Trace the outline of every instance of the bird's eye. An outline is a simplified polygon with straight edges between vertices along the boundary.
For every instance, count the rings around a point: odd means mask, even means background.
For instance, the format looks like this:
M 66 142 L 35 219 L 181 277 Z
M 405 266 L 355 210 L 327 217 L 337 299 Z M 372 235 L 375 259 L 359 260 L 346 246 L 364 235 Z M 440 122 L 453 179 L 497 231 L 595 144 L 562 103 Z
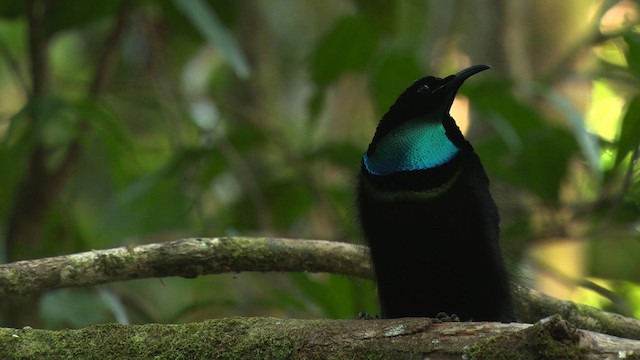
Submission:
M 426 84 L 424 84 L 418 88 L 418 93 L 421 94 L 425 94 L 429 93 L 430 89 L 428 85 Z

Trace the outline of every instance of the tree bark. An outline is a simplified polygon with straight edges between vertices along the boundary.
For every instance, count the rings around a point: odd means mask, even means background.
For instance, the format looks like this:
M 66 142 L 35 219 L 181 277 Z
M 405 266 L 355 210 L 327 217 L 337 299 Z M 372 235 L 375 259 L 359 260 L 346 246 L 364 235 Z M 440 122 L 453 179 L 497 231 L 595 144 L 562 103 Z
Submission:
M 247 271 L 312 272 L 324 272 L 372 279 L 367 247 L 345 243 L 315 240 L 236 237 L 224 238 L 192 238 L 160 243 L 109 249 L 0 265 L 0 296 L 13 295 L 27 296 L 47 290 L 68 287 L 92 286 L 111 282 L 156 277 L 178 276 L 190 278 L 200 275 Z M 559 314 L 579 328 L 632 339 L 640 339 L 640 321 L 579 304 L 552 298 L 529 288 L 514 283 L 517 320 L 524 322 L 535 322 L 544 317 Z
M 192 238 L 160 243 L 116 248 L 0 265 L 0 295 L 12 294 L 27 295 L 50 289 L 89 286 L 118 281 L 157 277 L 179 276 L 189 278 L 201 275 L 247 271 L 316 272 L 328 272 L 360 277 L 370 277 L 370 270 L 366 247 L 329 241 L 264 238 L 232 237 L 234 238 Z
M 557 315 L 543 320 L 533 325 L 513 323 L 440 323 L 437 319 L 413 318 L 382 320 L 304 320 L 269 318 L 227 318 L 180 325 L 154 324 L 129 326 L 110 324 L 93 326 L 78 330 L 47 331 L 28 328 L 18 329 L 0 329 L 0 358 L 94 358 L 98 353 L 101 358 L 170 359 L 184 358 L 193 359 L 231 358 L 236 359 L 424 359 L 507 359 L 582 359 L 627 358 L 640 352 L 640 341 L 619 338 L 577 329 Z

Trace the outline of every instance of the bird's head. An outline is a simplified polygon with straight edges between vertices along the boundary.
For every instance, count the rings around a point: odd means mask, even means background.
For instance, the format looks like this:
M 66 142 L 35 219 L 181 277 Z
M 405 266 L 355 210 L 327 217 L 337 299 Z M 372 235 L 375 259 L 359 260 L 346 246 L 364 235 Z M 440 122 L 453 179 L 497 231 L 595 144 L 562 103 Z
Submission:
M 461 71 L 456 74 L 441 78 L 429 76 L 417 80 L 402 93 L 381 120 L 367 151 L 363 157 L 364 164 L 369 173 L 376 175 L 385 175 L 405 171 L 422 170 L 439 166 L 445 163 L 455 156 L 464 140 L 461 135 L 454 136 L 442 123 L 450 117 L 449 112 L 457 92 L 465 80 L 477 73 L 490 68 L 486 65 L 475 65 Z

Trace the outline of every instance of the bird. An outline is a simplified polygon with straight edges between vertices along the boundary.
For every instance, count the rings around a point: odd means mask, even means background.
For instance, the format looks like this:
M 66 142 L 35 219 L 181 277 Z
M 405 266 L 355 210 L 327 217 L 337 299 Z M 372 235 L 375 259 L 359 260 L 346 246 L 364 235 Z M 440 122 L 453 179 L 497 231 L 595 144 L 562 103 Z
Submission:
M 427 76 L 417 80 L 403 91 L 379 122 L 367 150 L 362 157 L 357 184 L 357 209 L 363 235 L 369 247 L 377 288 L 382 318 L 419 317 L 449 317 L 463 321 L 485 321 L 508 322 L 515 321 L 508 273 L 499 246 L 499 216 L 497 207 L 489 191 L 489 180 L 480 159 L 449 113 L 457 92 L 466 79 L 491 67 L 487 65 L 475 65 L 443 78 Z

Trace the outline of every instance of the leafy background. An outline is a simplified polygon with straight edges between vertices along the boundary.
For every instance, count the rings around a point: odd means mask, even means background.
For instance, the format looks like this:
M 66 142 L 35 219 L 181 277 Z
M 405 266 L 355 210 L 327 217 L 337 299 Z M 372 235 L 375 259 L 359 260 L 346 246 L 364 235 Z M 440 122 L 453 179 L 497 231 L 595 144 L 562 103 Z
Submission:
M 493 192 L 501 210 L 503 247 L 515 274 L 522 280 L 548 293 L 636 317 L 640 316 L 640 176 L 637 163 L 640 134 L 640 38 L 637 1 L 585 0 L 518 2 L 495 1 L 235 1 L 177 0 L 167 1 L 1 0 L 0 11 L 0 261 L 5 262 L 194 236 L 260 235 L 362 242 L 355 219 L 353 186 L 360 159 L 380 117 L 406 85 L 425 74 L 448 75 L 474 63 L 489 63 L 493 69 L 467 81 L 452 112 L 480 155 L 492 179 Z M 182 279 L 171 278 L 124 282 L 94 288 L 51 291 L 29 299 L 2 299 L 2 326 L 81 327 L 91 323 L 183 322 L 223 316 L 265 316 L 354 318 L 359 311 L 377 312 L 372 282 L 322 274 L 240 274 Z

